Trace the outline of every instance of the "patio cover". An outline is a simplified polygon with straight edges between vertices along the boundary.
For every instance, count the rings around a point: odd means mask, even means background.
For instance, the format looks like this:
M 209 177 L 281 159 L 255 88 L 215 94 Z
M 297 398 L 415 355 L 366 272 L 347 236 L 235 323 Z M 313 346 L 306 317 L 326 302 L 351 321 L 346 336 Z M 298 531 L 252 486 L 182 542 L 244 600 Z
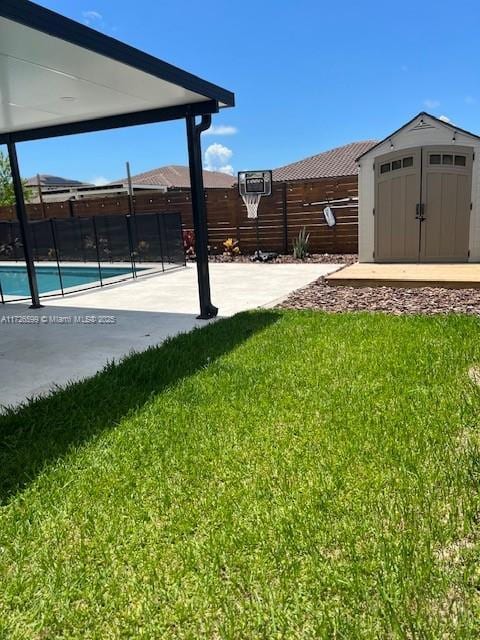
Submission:
M 201 317 L 211 317 L 217 311 L 210 301 L 205 208 L 201 160 L 200 133 L 210 125 L 211 115 L 221 108 L 235 105 L 233 93 L 112 38 L 26 0 L 2 0 L 0 4 L 0 143 L 8 146 L 17 203 L 17 215 L 20 221 L 33 305 L 39 305 L 31 243 L 17 160 L 15 143 L 24 141 L 186 118 L 192 193 L 192 204 L 196 235 L 201 311 Z M 197 125 L 196 116 L 203 119 Z

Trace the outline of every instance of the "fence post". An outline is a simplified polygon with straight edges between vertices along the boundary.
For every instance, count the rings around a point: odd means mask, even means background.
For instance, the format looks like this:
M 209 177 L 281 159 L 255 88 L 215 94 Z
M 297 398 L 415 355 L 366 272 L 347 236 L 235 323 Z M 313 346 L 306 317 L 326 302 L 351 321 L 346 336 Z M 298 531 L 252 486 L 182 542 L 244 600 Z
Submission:
M 9 223 L 9 238 L 11 239 L 13 246 L 13 250 L 14 258 L 15 262 L 18 262 L 17 247 L 16 237 L 13 232 L 14 227 L 14 223 L 10 222 Z
M 83 260 L 83 262 L 87 262 L 85 250 L 84 240 L 82 232 L 81 223 L 81 219 L 77 218 L 76 218 L 74 222 L 72 221 L 75 226 L 74 232 L 78 237 L 79 235 L 80 246 L 80 250 L 82 254 Z
M 158 213 L 157 212 L 156 217 L 157 226 L 159 241 L 160 251 L 162 267 L 162 271 L 165 271 L 164 260 L 164 250 L 163 243 L 162 226 L 160 223 L 160 214 Z M 163 231 L 164 229 L 164 224 L 163 226 Z
M 283 246 L 284 254 L 288 254 L 288 215 L 287 192 L 287 183 L 283 181 L 282 190 L 282 197 L 283 201 L 282 204 L 283 226 Z
M 132 270 L 132 275 L 134 279 L 136 276 L 136 271 L 134 253 L 134 247 L 132 235 L 131 224 L 131 217 L 129 213 L 125 217 L 127 229 L 128 242 L 129 248 L 130 258 Z
M 54 250 L 56 259 L 60 285 L 62 296 L 64 295 L 63 281 L 61 273 L 61 269 L 60 267 L 58 250 L 56 236 L 55 219 L 50 219 L 51 232 L 54 246 Z
M 35 258 L 36 261 L 40 260 L 39 259 L 38 254 L 38 250 L 36 234 L 35 229 L 35 222 L 31 222 L 30 224 L 31 226 L 31 230 L 33 251 Z
M 73 201 L 70 199 L 68 200 L 69 214 L 71 218 L 75 217 L 74 209 L 73 205 Z
M 91 219 L 94 232 L 95 245 L 96 251 L 97 259 L 99 274 L 100 286 L 103 286 L 101 269 L 100 258 L 98 243 L 98 237 L 96 223 L 94 215 Z

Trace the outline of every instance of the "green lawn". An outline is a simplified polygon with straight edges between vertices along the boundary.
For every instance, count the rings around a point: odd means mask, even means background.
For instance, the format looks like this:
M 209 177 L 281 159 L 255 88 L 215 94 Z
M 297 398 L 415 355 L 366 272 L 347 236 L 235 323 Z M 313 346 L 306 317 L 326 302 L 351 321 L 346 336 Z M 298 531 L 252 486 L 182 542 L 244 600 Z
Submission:
M 478 434 L 480 391 L 467 377 L 469 366 L 480 362 L 480 323 L 473 317 L 424 318 L 359 314 L 327 315 L 322 313 L 261 311 L 218 322 L 112 367 L 94 378 L 0 419 L 1 452 L 0 461 L 0 639 L 232 638 L 476 638 L 480 636 L 478 545 L 480 453 Z

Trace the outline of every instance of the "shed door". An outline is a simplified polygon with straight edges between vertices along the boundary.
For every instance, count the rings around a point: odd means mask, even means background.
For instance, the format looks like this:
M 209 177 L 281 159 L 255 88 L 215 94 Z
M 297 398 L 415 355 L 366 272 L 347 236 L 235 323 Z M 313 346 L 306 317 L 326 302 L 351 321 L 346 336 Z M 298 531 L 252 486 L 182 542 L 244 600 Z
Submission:
M 470 213 L 472 178 L 473 150 L 467 147 L 451 146 L 423 147 L 422 196 L 423 208 L 422 215 L 420 251 L 420 261 L 425 262 L 463 262 L 468 260 Z
M 386 154 L 375 159 L 375 257 L 376 261 L 399 262 L 415 262 L 419 259 L 420 235 L 420 222 L 416 216 L 416 206 L 420 202 L 421 180 L 421 148 L 412 148 Z

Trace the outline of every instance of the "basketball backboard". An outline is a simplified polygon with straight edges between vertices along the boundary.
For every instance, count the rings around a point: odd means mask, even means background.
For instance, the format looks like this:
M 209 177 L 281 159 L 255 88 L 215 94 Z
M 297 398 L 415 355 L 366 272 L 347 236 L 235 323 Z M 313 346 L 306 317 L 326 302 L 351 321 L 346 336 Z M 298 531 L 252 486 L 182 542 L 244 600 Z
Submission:
M 257 194 L 260 196 L 267 196 L 271 195 L 272 189 L 272 170 L 256 170 L 254 171 L 240 171 L 238 174 L 238 186 L 239 194 L 243 197 L 252 194 Z

